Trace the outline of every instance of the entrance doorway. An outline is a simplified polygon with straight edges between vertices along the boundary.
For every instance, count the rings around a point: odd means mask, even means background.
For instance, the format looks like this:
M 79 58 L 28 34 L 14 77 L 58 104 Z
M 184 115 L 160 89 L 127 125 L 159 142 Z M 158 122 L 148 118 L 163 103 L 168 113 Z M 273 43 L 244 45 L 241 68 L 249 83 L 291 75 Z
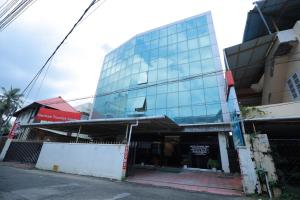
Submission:
M 129 153 L 129 166 L 148 167 L 180 168 L 193 168 L 208 169 L 214 167 L 220 170 L 221 170 L 220 156 L 218 138 L 217 133 L 211 133 L 207 134 L 197 133 L 186 135 L 178 135 L 166 134 L 162 135 L 156 134 L 137 134 L 133 136 Z M 214 166 L 208 164 L 214 162 Z

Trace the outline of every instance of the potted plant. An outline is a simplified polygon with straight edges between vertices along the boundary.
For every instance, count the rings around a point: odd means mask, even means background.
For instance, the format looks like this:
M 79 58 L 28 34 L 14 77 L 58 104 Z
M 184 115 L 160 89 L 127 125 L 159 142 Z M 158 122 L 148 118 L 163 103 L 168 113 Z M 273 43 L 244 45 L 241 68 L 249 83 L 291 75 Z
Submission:
M 210 158 L 207 163 L 207 167 L 213 170 L 214 171 L 216 171 L 219 166 L 219 165 L 218 161 Z
M 182 164 L 184 169 L 189 168 L 187 167 L 191 164 L 190 163 L 189 159 L 186 158 L 182 160 L 181 164 Z

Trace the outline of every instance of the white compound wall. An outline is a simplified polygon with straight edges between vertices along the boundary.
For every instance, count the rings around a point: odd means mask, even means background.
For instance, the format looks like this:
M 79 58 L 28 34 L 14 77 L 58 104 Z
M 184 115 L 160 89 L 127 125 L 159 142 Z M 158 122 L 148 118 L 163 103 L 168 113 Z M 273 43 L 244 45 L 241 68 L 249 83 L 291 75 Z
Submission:
M 70 143 L 58 143 L 44 142 L 41 152 L 36 165 L 36 168 L 46 170 L 54 170 L 60 172 L 91 176 L 100 177 L 110 178 L 120 180 L 122 179 L 122 170 L 124 158 L 125 146 L 127 145 L 121 144 L 92 144 Z

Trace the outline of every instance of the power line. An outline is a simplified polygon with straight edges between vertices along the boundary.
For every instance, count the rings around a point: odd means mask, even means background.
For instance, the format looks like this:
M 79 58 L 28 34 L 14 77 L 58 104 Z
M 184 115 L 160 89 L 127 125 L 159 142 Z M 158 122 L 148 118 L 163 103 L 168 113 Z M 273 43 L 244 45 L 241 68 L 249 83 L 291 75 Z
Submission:
M 71 29 L 59 44 L 55 49 L 53 52 L 40 69 L 29 83 L 22 92 L 23 95 L 27 90 L 28 90 L 30 86 L 35 84 L 35 80 L 38 79 L 41 73 L 47 65 L 48 63 L 53 57 L 64 43 L 69 36 L 74 30 L 83 18 L 94 4 L 95 4 L 100 0 L 92 0 L 92 1 L 77 21 L 73 26 Z
M 22 1 L 17 0 L 13 0 L 9 2 L 8 1 L 2 5 L 3 7 L 0 12 L 0 31 L 2 31 L 11 23 L 15 20 L 29 7 L 36 1 L 34 0 L 20 0 Z
M 83 13 L 73 26 L 71 29 L 59 44 L 55 49 L 53 52 L 33 78 L 21 93 L 23 95 L 27 94 L 24 100 L 25 102 L 35 84 L 40 75 L 51 59 L 52 59 L 59 49 L 64 43 L 69 36 L 79 24 L 82 20 L 83 18 L 88 12 L 93 5 L 94 5 L 101 0 L 92 0 L 92 1 L 89 5 L 84 11 Z M 0 29 L 6 26 L 12 22 L 19 14 L 34 0 L 22 0 L 15 9 L 9 13 L 10 14 L 4 18 L 6 19 L 1 20 L 0 23 Z M 0 131 L 3 126 L 5 126 L 8 121 L 12 118 L 12 114 L 18 109 L 16 108 L 14 109 L 13 109 L 11 113 L 9 113 L 8 117 L 5 122 L 1 125 L 0 126 Z M 30 90 L 27 92 L 28 88 Z

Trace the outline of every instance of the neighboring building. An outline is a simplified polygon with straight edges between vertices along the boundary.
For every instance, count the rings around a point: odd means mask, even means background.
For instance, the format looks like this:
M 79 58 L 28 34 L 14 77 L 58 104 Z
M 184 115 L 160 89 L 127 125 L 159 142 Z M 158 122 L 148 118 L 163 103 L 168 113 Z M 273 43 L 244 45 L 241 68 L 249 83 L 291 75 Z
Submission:
M 81 120 L 85 120 L 89 119 L 92 108 L 92 103 L 85 103 L 78 105 L 74 107 L 77 111 L 81 113 Z
M 230 130 L 230 120 L 226 102 L 224 74 L 221 64 L 211 13 L 207 12 L 203 14 L 186 19 L 139 34 L 111 52 L 105 57 L 95 96 L 91 119 L 141 117 L 165 115 L 172 119 L 182 127 L 182 131 L 176 132 L 155 132 L 150 133 L 144 132 L 133 135 L 132 141 L 136 142 L 138 150 L 134 164 L 143 164 L 179 167 L 187 166 L 193 168 L 208 168 L 208 160 L 217 160 L 220 169 L 226 172 L 230 172 L 227 150 L 227 146 L 231 153 L 230 158 L 233 171 L 237 171 L 235 162 L 237 158 L 233 148 L 229 134 Z
M 57 141 L 62 140 L 71 140 L 67 138 L 67 134 L 60 133 L 49 130 L 45 130 L 39 129 L 32 130 L 29 128 L 18 128 L 19 124 L 36 123 L 46 122 L 53 121 L 64 121 L 80 119 L 80 113 L 63 99 L 60 97 L 53 98 L 34 102 L 26 106 L 15 112 L 13 116 L 17 118 L 16 119 L 12 128 L 10 135 L 11 138 L 16 138 L 22 140 L 47 140 L 45 139 Z M 68 115 L 69 119 L 64 120 L 63 118 Z
M 244 33 L 243 43 L 224 49 L 227 68 L 232 71 L 235 84 L 236 95 L 241 106 L 242 114 L 244 114 L 245 133 L 246 141 L 256 153 L 259 151 L 264 151 L 262 155 L 253 154 L 258 168 L 263 168 L 268 171 L 269 179 L 276 178 L 274 165 L 270 164 L 272 159 L 264 160 L 271 153 L 266 146 L 270 145 L 273 152 L 276 167 L 286 179 L 300 183 L 300 179 L 292 176 L 293 173 L 299 174 L 300 158 L 299 150 L 300 146 L 300 139 L 299 135 L 300 123 L 300 49 L 299 41 L 300 39 L 300 1 L 294 0 L 285 0 L 281 1 L 273 0 L 258 1 L 256 6 L 249 12 Z M 250 144 L 254 139 L 250 140 L 256 132 L 259 139 L 259 145 Z M 267 138 L 263 134 L 267 134 Z

